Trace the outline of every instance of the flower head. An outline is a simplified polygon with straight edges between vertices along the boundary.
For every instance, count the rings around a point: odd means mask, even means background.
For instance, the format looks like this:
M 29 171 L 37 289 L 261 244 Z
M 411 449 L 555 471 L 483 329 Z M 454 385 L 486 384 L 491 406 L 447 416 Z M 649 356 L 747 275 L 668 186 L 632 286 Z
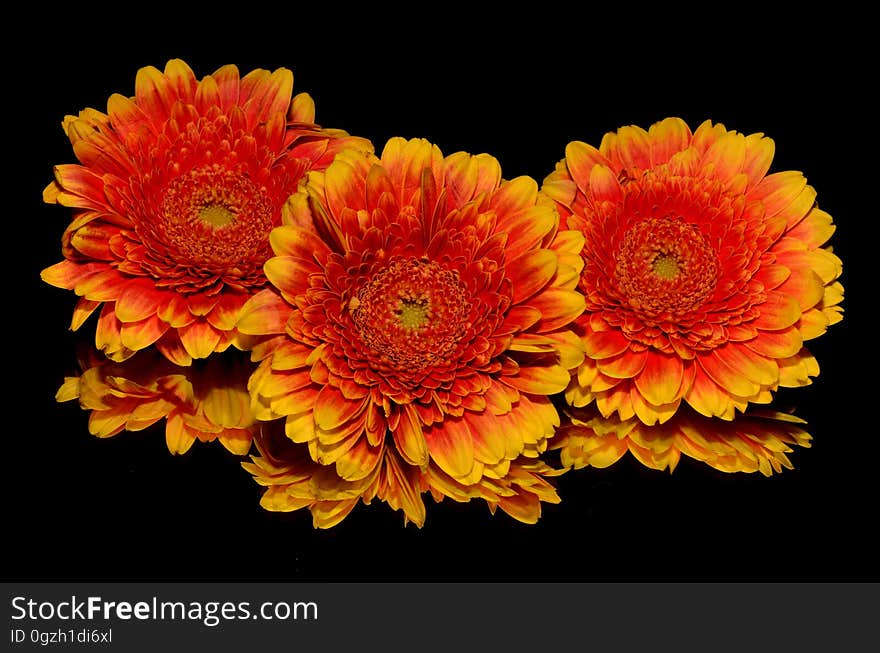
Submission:
M 307 170 L 326 167 L 340 148 L 372 149 L 368 142 L 340 131 L 321 129 L 314 122 L 314 102 L 303 93 L 291 99 L 294 78 L 289 70 L 255 70 L 241 79 L 235 66 L 226 66 L 199 81 L 184 61 L 171 60 L 162 72 L 150 66 L 138 71 L 133 99 L 115 93 L 109 99 L 106 114 L 89 108 L 62 122 L 80 164 L 57 165 L 53 182 L 44 191 L 44 201 L 73 207 L 73 218 L 62 239 L 65 260 L 43 271 L 42 278 L 52 285 L 74 290 L 80 297 L 71 323 L 74 330 L 102 303 L 95 344 L 113 360 L 122 360 L 153 343 L 172 361 L 184 365 L 243 341 L 234 326 L 242 304 L 267 283 L 262 268 L 271 253 L 267 234 L 280 223 L 281 208 Z
M 547 396 L 562 391 L 583 356 L 579 340 L 567 327 L 583 308 L 583 298 L 574 290 L 581 265 L 582 235 L 558 229 L 558 213 L 528 177 L 503 182 L 498 161 L 487 155 L 454 154 L 447 157 L 425 140 L 390 139 L 380 158 L 355 151 L 344 152 L 323 172 L 310 173 L 306 186 L 288 202 L 284 225 L 269 237 L 276 255 L 266 263 L 266 274 L 281 296 L 268 289 L 252 298 L 237 326 L 244 333 L 269 338 L 254 349 L 254 359 L 263 361 L 249 383 L 258 420 L 286 417 L 286 432 L 335 483 L 362 489 L 396 465 L 405 470 L 405 491 L 417 496 L 426 487 L 450 496 L 464 496 L 488 483 L 507 484 L 514 461 L 543 452 L 560 418 Z M 420 524 L 424 517 L 420 499 L 400 503 L 408 518 Z M 376 494 L 395 506 L 388 494 L 377 490 Z
M 730 419 L 750 402 L 767 404 L 776 388 L 807 385 L 818 372 L 817 362 L 802 344 L 841 319 L 841 262 L 824 244 L 834 231 L 831 216 L 815 206 L 816 193 L 799 171 L 768 174 L 775 143 L 761 134 L 743 135 L 706 121 L 694 133 L 679 119 L 669 118 L 645 130 L 631 126 L 605 136 L 598 150 L 582 142 L 571 142 L 556 170 L 545 181 L 543 191 L 556 201 L 566 226 L 585 234 L 584 265 L 579 287 L 586 297 L 586 311 L 575 323 L 588 355 L 565 395 L 570 404 L 582 407 L 595 400 L 600 413 L 627 421 L 634 417 L 649 425 L 670 419 L 683 400 L 700 414 Z
M 793 466 L 786 454 L 792 453 L 792 446 L 810 447 L 811 436 L 799 426 L 805 422 L 790 414 L 767 410 L 751 410 L 731 421 L 705 417 L 688 408 L 683 408 L 663 424 L 647 425 L 637 419 L 622 421 L 616 417 L 604 418 L 593 405 L 582 409 L 573 409 L 552 443 L 552 449 L 560 449 L 562 465 L 578 469 L 589 466 L 604 468 L 616 462 L 628 451 L 645 466 L 659 470 L 674 470 L 683 454 L 724 472 L 760 472 L 766 476 Z
M 59 401 L 78 400 L 82 408 L 89 411 L 89 431 L 97 437 L 110 437 L 124 430 L 140 431 L 164 419 L 167 446 L 171 453 L 185 453 L 197 439 L 203 441 L 219 440 L 227 450 L 237 455 L 244 455 L 249 451 L 256 422 L 250 410 L 247 381 L 255 366 L 246 360 L 215 355 L 203 363 L 185 367 L 175 366 L 151 348 L 123 362 L 113 362 L 93 351 L 81 361 L 82 375 L 67 377 L 55 397 Z

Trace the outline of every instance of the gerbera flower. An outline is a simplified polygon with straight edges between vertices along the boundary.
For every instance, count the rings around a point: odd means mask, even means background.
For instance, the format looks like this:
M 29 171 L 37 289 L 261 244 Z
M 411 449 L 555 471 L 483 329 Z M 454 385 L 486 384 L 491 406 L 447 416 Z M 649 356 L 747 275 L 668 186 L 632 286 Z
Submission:
M 353 151 L 344 153 L 324 172 L 310 172 L 306 186 L 290 200 L 285 210 L 285 224 L 270 236 L 276 256 L 267 262 L 265 272 L 282 297 L 267 289 L 249 301 L 237 326 L 244 333 L 270 338 L 254 349 L 254 359 L 263 361 L 249 383 L 257 419 L 285 418 L 288 438 L 307 447 L 309 455 L 339 487 L 370 488 L 377 475 L 393 475 L 393 466 L 402 467 L 401 488 L 376 492 L 418 524 L 424 519 L 415 499 L 403 501 L 401 492 L 417 494 L 424 488 L 418 474 L 445 475 L 430 487 L 452 497 L 451 485 L 465 492 L 478 491 L 484 478 L 509 483 L 509 466 L 522 456 L 533 458 L 544 449 L 560 419 L 548 396 L 562 391 L 583 357 L 580 342 L 567 326 L 583 310 L 583 297 L 574 290 L 581 265 L 582 235 L 575 231 L 558 231 L 558 213 L 529 177 L 502 182 L 499 163 L 490 156 L 459 153 L 446 157 L 426 140 L 390 139 L 380 157 Z
M 790 414 L 767 410 L 751 410 L 731 421 L 708 418 L 685 406 L 665 423 L 648 426 L 636 418 L 622 421 L 616 417 L 604 418 L 593 405 L 583 409 L 573 409 L 552 443 L 552 449 L 560 449 L 562 465 L 578 469 L 589 466 L 604 468 L 616 462 L 628 451 L 644 465 L 657 470 L 674 470 L 683 454 L 725 472 L 760 472 L 765 476 L 793 467 L 786 454 L 792 452 L 792 446 L 810 447 L 811 436 L 800 427 L 804 421 Z
M 219 440 L 227 450 L 239 456 L 249 451 L 256 422 L 251 412 L 247 381 L 256 366 L 245 359 L 224 356 L 214 356 L 193 366 L 181 367 L 174 365 L 151 348 L 123 362 L 112 362 L 93 351 L 81 361 L 82 375 L 67 377 L 56 395 L 58 402 L 78 399 L 82 408 L 89 411 L 89 430 L 95 437 L 110 437 L 124 430 L 139 431 L 165 419 L 166 442 L 171 453 L 186 453 L 196 439 L 203 441 Z
M 228 65 L 199 81 L 184 61 L 171 60 L 163 72 L 148 66 L 137 73 L 134 98 L 111 95 L 106 114 L 90 109 L 64 119 L 63 126 L 81 163 L 55 166 L 55 180 L 44 190 L 44 201 L 74 208 L 73 218 L 61 241 L 65 260 L 43 271 L 42 278 L 51 285 L 74 290 L 80 297 L 70 326 L 75 330 L 102 303 L 95 344 L 113 360 L 122 360 L 153 343 L 171 360 L 182 365 L 242 342 L 234 327 L 240 308 L 251 295 L 267 284 L 261 267 L 271 254 L 267 233 L 280 223 L 281 207 L 308 169 L 325 167 L 343 147 L 371 148 L 368 142 L 336 130 L 323 130 L 314 124 L 314 104 L 309 96 L 301 93 L 291 100 L 293 77 L 289 70 L 256 70 L 240 79 L 237 67 Z
M 775 388 L 807 385 L 818 372 L 817 362 L 802 344 L 841 319 L 841 261 L 823 245 L 834 231 L 831 216 L 815 206 L 816 193 L 799 171 L 767 174 L 774 152 L 774 142 L 760 134 L 746 136 L 706 121 L 693 134 L 683 121 L 671 117 L 649 128 L 627 127 L 605 136 L 598 150 L 582 142 L 569 143 L 565 158 L 545 181 L 543 190 L 557 202 L 564 224 L 585 234 L 584 265 L 579 287 L 586 296 L 586 310 L 575 324 L 588 354 L 565 395 L 569 403 L 581 407 L 595 400 L 600 413 L 652 424 L 670 419 L 683 400 L 703 415 L 731 419 L 750 402 L 768 403 Z
M 369 504 L 375 497 L 404 512 L 404 522 L 411 521 L 422 527 L 427 511 L 421 494 L 430 492 L 434 500 L 440 502 L 445 496 L 462 503 L 477 499 L 485 500 L 492 514 L 499 507 L 505 512 L 523 523 L 536 523 L 541 515 L 541 502 L 556 504 L 560 501 L 555 489 L 546 478 L 561 474 L 563 470 L 555 470 L 538 459 L 522 456 L 512 461 L 505 461 L 494 470 L 485 470 L 483 477 L 475 484 L 465 485 L 456 481 L 431 461 L 423 468 L 408 464 L 393 447 L 386 448 L 382 461 L 366 477 L 349 480 L 341 478 L 334 467 L 318 464 L 310 458 L 308 446 L 293 443 L 285 434 L 283 420 L 264 423 L 256 431 L 255 442 L 262 456 L 252 456 L 253 463 L 243 463 L 243 467 L 253 475 L 256 482 L 266 487 L 260 503 L 266 510 L 287 512 L 303 508 L 311 510 L 314 528 L 331 528 L 344 519 L 360 501 Z

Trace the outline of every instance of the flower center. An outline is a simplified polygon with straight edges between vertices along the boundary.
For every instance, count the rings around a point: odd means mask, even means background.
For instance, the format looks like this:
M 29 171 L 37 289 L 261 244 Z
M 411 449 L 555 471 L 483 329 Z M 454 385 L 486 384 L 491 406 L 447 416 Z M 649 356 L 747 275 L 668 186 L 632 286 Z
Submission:
M 165 245 L 169 257 L 177 263 L 213 273 L 224 273 L 262 265 L 268 255 L 268 234 L 273 226 L 274 209 L 265 188 L 258 187 L 248 176 L 215 164 L 196 168 L 171 180 L 165 190 L 156 232 L 157 239 Z
M 428 312 L 427 301 L 423 300 L 402 300 L 400 308 L 398 312 L 400 322 L 405 328 L 414 329 L 425 325 L 428 320 Z
M 615 276 L 619 289 L 632 307 L 653 314 L 683 314 L 702 304 L 714 290 L 717 281 L 719 266 L 718 256 L 698 227 L 679 218 L 664 217 L 645 219 L 632 226 L 625 235 L 616 257 Z
M 221 227 L 227 225 L 235 219 L 236 214 L 231 211 L 224 206 L 211 204 L 206 206 L 199 211 L 199 218 L 205 222 L 215 227 Z
M 680 269 L 679 264 L 675 256 L 663 253 L 659 253 L 655 258 L 651 265 L 653 273 L 665 279 L 673 279 L 678 276 Z
M 410 369 L 420 369 L 440 362 L 453 352 L 466 329 L 470 306 L 467 292 L 456 271 L 447 270 L 436 263 L 422 259 L 407 258 L 393 260 L 363 285 L 349 304 L 355 325 L 363 341 L 373 353 L 373 360 L 381 366 L 389 364 Z

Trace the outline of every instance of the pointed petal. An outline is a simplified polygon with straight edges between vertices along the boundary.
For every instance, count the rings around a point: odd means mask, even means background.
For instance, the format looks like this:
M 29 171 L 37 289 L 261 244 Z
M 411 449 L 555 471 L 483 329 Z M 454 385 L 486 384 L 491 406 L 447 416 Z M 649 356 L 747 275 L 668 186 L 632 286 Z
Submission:
M 590 189 L 590 178 L 594 167 L 598 165 L 610 167 L 611 163 L 595 148 L 585 143 L 578 141 L 573 141 L 566 146 L 565 153 L 565 163 L 572 178 L 582 192 L 587 193 Z
M 527 300 L 527 305 L 540 311 L 542 316 L 535 330 L 539 333 L 549 332 L 569 324 L 583 313 L 585 306 L 585 300 L 583 295 L 576 291 L 550 287 Z
M 66 289 L 72 289 L 88 278 L 108 269 L 105 263 L 78 263 L 68 260 L 64 260 L 45 269 L 41 272 L 40 276 L 43 281 L 53 286 Z
M 307 292 L 309 286 L 309 275 L 317 270 L 315 266 L 304 260 L 288 256 L 277 256 L 268 260 L 264 266 L 264 271 L 268 280 L 292 302 L 297 295 Z
M 273 229 L 269 237 L 273 251 L 279 256 L 291 256 L 305 261 L 322 260 L 330 253 L 328 246 L 315 234 L 297 226 L 286 225 Z

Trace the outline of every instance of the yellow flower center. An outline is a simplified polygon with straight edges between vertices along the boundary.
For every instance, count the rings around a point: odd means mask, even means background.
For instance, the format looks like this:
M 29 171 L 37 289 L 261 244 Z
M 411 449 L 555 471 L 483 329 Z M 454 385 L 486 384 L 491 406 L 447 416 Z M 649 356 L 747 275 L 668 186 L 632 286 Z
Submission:
M 654 274 L 665 279 L 673 279 L 677 277 L 680 271 L 679 263 L 675 257 L 665 253 L 659 253 L 653 261 L 651 265 Z
M 415 329 L 424 326 L 428 321 L 429 317 L 428 300 L 401 300 L 400 307 L 397 312 L 401 325 L 410 329 Z
M 236 214 L 222 205 L 210 204 L 199 210 L 199 218 L 203 221 L 214 227 L 221 227 L 227 225 L 236 218 Z

